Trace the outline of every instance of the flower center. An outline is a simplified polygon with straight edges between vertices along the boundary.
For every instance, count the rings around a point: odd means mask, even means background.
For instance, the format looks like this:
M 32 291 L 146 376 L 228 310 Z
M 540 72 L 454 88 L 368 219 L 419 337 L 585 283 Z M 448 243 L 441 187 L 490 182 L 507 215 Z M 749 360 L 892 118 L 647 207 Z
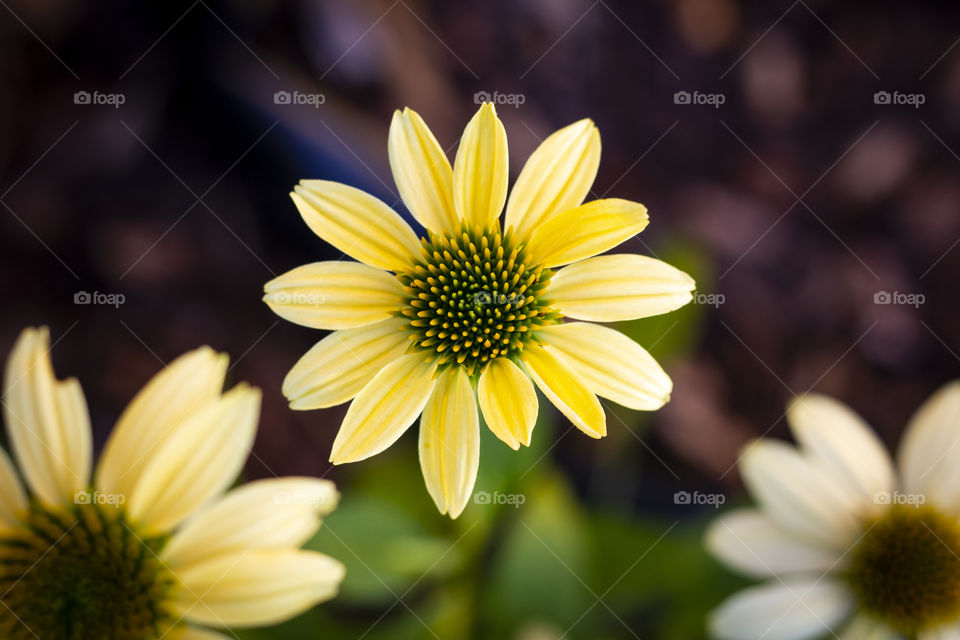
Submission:
M 529 262 L 523 245 L 515 244 L 509 234 L 501 234 L 498 223 L 494 229 L 479 231 L 461 227 L 459 234 L 447 235 L 431 234 L 422 240 L 422 257 L 409 272 L 396 274 L 407 294 L 406 304 L 400 313 L 408 319 L 413 348 L 429 352 L 431 359 L 436 358 L 441 366 L 458 365 L 465 367 L 469 375 L 479 374 L 488 362 L 499 357 L 517 357 L 536 329 L 558 322 L 561 316 L 544 302 L 543 294 L 552 272 Z
M 34 504 L 25 522 L 18 529 L 0 535 L 0 637 L 10 640 L 62 639 L 67 640 L 152 640 L 165 634 L 177 619 L 167 603 L 176 581 L 156 555 L 163 543 L 162 539 L 142 540 L 125 524 L 122 513 L 116 506 L 87 504 L 68 509 L 52 509 Z
M 895 505 L 869 528 L 852 552 L 847 576 L 863 610 L 908 636 L 939 625 L 955 621 L 960 612 L 960 521 L 928 506 Z

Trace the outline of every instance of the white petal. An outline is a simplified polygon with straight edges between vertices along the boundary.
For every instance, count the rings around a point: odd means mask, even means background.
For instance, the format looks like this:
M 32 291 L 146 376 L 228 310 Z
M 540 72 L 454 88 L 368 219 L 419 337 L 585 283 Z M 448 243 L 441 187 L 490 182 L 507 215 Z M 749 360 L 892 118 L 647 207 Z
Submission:
M 960 381 L 955 381 L 944 386 L 920 407 L 911 420 L 904 434 L 899 453 L 899 467 L 902 475 L 905 491 L 924 495 L 928 502 L 955 513 L 960 513 L 960 466 L 956 462 L 960 452 Z
M 840 564 L 840 553 L 815 546 L 807 541 L 792 535 L 777 525 L 760 511 L 753 509 L 742 509 L 728 513 L 714 521 L 707 531 L 705 543 L 710 552 L 732 569 L 753 577 L 766 577 L 793 573 L 812 572 L 819 574 L 835 568 Z
M 855 540 L 862 525 L 856 514 L 861 507 L 852 491 L 840 485 L 820 466 L 804 457 L 794 448 L 778 441 L 764 440 L 750 444 L 742 456 L 739 468 L 748 490 L 774 522 L 788 531 L 817 543 L 844 550 Z
M 195 564 L 177 572 L 177 576 L 186 587 L 178 592 L 177 606 L 187 620 L 204 625 L 239 627 L 264 626 L 279 623 L 303 612 L 318 603 L 334 597 L 346 571 L 341 563 L 320 553 L 298 550 L 257 549 L 257 550 L 215 556 L 204 562 Z
M 877 495 L 894 491 L 895 479 L 892 463 L 881 441 L 861 418 L 844 404 L 825 396 L 817 394 L 809 394 L 790 404 L 787 413 L 787 420 L 796 439 L 812 457 L 859 496 L 866 517 L 877 514 L 887 507 L 882 500 L 877 500 Z
M 478 470 L 480 444 L 478 411 L 469 377 L 461 367 L 452 367 L 439 376 L 430 399 L 423 410 L 419 436 L 419 458 L 427 489 L 441 513 L 455 519 L 462 513 L 472 493 Z
M 314 409 L 338 405 L 355 397 L 373 378 L 384 367 L 404 354 L 409 343 L 409 333 L 401 330 L 409 324 L 405 319 L 391 318 L 374 324 L 358 328 L 336 331 L 321 340 L 298 361 L 284 379 L 282 392 L 290 402 L 290 408 L 297 410 Z
M 0 530 L 18 525 L 28 506 L 27 496 L 17 474 L 12 462 L 6 452 L 0 449 Z
M 260 392 L 241 383 L 222 396 L 219 400 L 205 406 L 190 417 L 152 452 L 144 463 L 144 470 L 132 492 L 127 498 L 128 514 L 148 535 L 156 535 L 170 530 L 210 500 L 221 494 L 235 479 L 241 470 L 252 446 L 259 416 Z
M 31 491 L 44 502 L 57 505 L 72 501 L 75 493 L 86 489 L 89 484 L 92 459 L 90 419 L 83 393 L 76 379 L 57 380 L 50 360 L 49 331 L 44 328 L 23 330 L 7 362 L 3 409 L 11 447 Z
M 359 461 L 381 452 L 394 443 L 416 419 L 428 401 L 434 386 L 433 377 L 437 367 L 436 363 L 426 363 L 423 353 L 410 353 L 399 358 L 382 369 L 358 395 L 351 404 L 333 444 L 330 461 L 336 464 Z
M 715 635 L 725 640 L 801 640 L 818 638 L 834 632 L 849 615 L 853 607 L 852 597 L 840 583 L 826 579 L 815 582 L 815 578 L 794 578 L 781 582 L 775 581 L 743 590 L 727 600 L 710 615 L 710 628 Z
M 897 640 L 901 637 L 885 625 L 871 618 L 864 613 L 855 617 L 854 619 L 839 637 L 839 640 Z
M 623 334 L 613 329 L 590 323 L 573 322 L 545 327 L 537 332 L 538 338 L 558 351 L 577 371 L 593 392 L 629 408 L 637 410 L 656 410 L 669 400 L 672 389 L 671 380 L 652 356 L 638 344 Z
M 311 478 L 285 477 L 260 480 L 243 485 L 193 516 L 176 532 L 162 552 L 163 559 L 175 570 L 225 552 L 236 552 L 259 548 L 299 547 L 315 533 L 320 524 L 320 517 L 333 511 L 340 497 L 331 481 Z
M 96 485 L 101 492 L 126 496 L 132 492 L 144 470 L 148 458 L 161 443 L 202 407 L 215 401 L 222 391 L 228 362 L 226 355 L 217 353 L 208 347 L 203 347 L 179 357 L 151 379 L 126 408 L 109 438 L 97 468 Z

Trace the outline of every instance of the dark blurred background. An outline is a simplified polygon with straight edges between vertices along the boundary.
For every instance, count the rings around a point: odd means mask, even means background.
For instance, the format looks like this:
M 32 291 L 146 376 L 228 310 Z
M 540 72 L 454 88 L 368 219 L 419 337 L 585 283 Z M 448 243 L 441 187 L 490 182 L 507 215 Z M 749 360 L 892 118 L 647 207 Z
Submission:
M 953 3 L 691 0 L 657 2 L 548 0 L 429 2 L 419 0 L 215 1 L 148 3 L 0 0 L 0 260 L 3 266 L 0 347 L 5 354 L 24 325 L 51 325 L 57 373 L 82 380 L 100 446 L 124 405 L 162 364 L 202 343 L 231 354 L 231 379 L 249 381 L 265 390 L 261 429 L 246 475 L 324 475 L 338 482 L 345 500 L 312 545 L 345 560 L 350 570 L 341 598 L 277 629 L 240 633 L 241 638 L 702 638 L 703 614 L 738 583 L 700 551 L 701 529 L 717 510 L 695 496 L 721 496 L 725 509 L 743 499 L 734 467 L 740 447 L 752 436 L 788 437 L 782 410 L 793 396 L 812 389 L 837 396 L 865 415 L 892 447 L 919 402 L 960 370 L 960 246 L 960 9 Z M 607 405 L 610 436 L 594 443 L 575 431 L 544 400 L 533 447 L 516 455 L 491 437 L 484 439 L 477 490 L 525 496 L 522 507 L 473 504 L 455 524 L 437 515 L 421 482 L 412 433 L 386 455 L 335 470 L 325 460 L 345 407 L 297 414 L 288 410 L 279 388 L 286 371 L 322 334 L 278 320 L 260 300 L 263 283 L 296 265 L 339 256 L 305 227 L 286 194 L 301 177 L 341 180 L 397 204 L 385 148 L 391 112 L 406 105 L 420 112 L 452 156 L 464 125 L 485 94 L 495 101 L 508 132 L 513 176 L 541 138 L 578 118 L 592 117 L 600 128 L 604 152 L 593 195 L 641 200 L 651 210 L 651 226 L 627 248 L 662 258 L 693 273 L 700 287 L 694 304 L 675 314 L 620 326 L 659 357 L 675 381 L 674 400 L 660 413 L 644 415 Z

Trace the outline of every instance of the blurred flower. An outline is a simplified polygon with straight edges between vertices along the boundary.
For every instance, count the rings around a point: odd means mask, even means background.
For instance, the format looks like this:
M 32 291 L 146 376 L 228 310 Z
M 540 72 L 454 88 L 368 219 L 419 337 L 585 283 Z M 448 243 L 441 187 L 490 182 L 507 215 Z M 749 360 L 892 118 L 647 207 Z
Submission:
M 228 358 L 205 347 L 184 355 L 151 380 L 124 412 L 106 446 L 91 486 L 92 451 L 90 421 L 83 392 L 76 379 L 56 380 L 49 356 L 48 330 L 28 329 L 22 333 L 7 363 L 4 412 L 11 447 L 30 494 L 21 484 L 11 459 L 0 449 L 0 604 L 0 635 L 6 639 L 79 638 L 214 640 L 228 637 L 202 627 L 246 627 L 277 623 L 335 595 L 345 571 L 342 564 L 324 555 L 297 549 L 318 529 L 320 517 L 334 509 L 339 495 L 329 481 L 304 478 L 263 479 L 223 494 L 239 474 L 254 438 L 260 403 L 259 391 L 242 384 L 222 393 Z
M 595 256 L 631 238 L 648 224 L 645 206 L 620 199 L 601 199 L 582 204 L 595 178 L 600 156 L 599 132 L 588 118 L 567 126 L 547 138 L 526 162 L 507 201 L 507 136 L 492 104 L 485 102 L 465 128 L 453 167 L 421 117 L 409 108 L 394 114 L 389 137 L 390 164 L 403 201 L 428 233 L 419 240 L 408 224 L 383 202 L 346 184 L 304 179 L 291 196 L 313 232 L 359 262 L 320 262 L 299 267 L 266 284 L 265 302 L 281 317 L 309 327 L 335 330 L 297 362 L 282 387 L 294 410 L 328 407 L 354 399 L 333 445 L 331 461 L 338 464 L 368 458 L 392 445 L 421 413 L 420 460 L 427 487 L 441 512 L 457 518 L 471 494 L 479 463 L 479 407 L 492 432 L 514 449 L 529 443 L 539 409 L 534 384 L 582 431 L 597 438 L 606 434 L 605 416 L 597 394 L 633 409 L 655 410 L 669 399 L 671 380 L 644 349 L 615 330 L 589 323 L 562 323 L 564 317 L 608 323 L 665 313 L 690 302 L 694 283 L 688 275 L 656 259 L 630 254 Z M 506 202 L 506 233 L 502 232 L 499 216 Z
M 825 396 L 809 395 L 793 403 L 786 416 L 800 448 L 773 441 L 758 441 L 745 451 L 740 467 L 746 485 L 761 509 L 744 509 L 723 516 L 712 525 L 705 540 L 712 553 L 729 566 L 750 576 L 770 579 L 765 584 L 745 590 L 727 600 L 712 614 L 711 629 L 718 637 L 736 639 L 800 640 L 830 634 L 844 640 L 913 638 L 931 640 L 960 637 L 960 469 L 955 462 L 960 443 L 960 383 L 954 382 L 941 389 L 916 412 L 904 435 L 896 470 L 878 438 L 850 408 Z

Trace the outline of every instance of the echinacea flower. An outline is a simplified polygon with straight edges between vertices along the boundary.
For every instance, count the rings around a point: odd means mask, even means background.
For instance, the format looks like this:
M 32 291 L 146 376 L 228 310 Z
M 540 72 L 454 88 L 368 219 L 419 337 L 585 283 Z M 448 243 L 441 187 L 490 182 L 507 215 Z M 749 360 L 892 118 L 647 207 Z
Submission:
M 786 414 L 799 448 L 775 441 L 758 441 L 747 448 L 740 463 L 741 475 L 760 509 L 744 509 L 722 516 L 709 529 L 706 540 L 710 551 L 733 569 L 766 582 L 733 595 L 712 614 L 711 627 L 717 637 L 734 640 L 797 640 L 822 637 L 844 640 L 947 640 L 960 638 L 960 437 L 960 383 L 954 382 L 937 391 L 916 413 L 905 431 L 895 467 L 876 435 L 850 408 L 825 396 L 810 395 L 795 401 Z
M 241 470 L 254 437 L 259 414 L 260 392 L 242 383 L 223 393 L 228 358 L 205 347 L 182 356 L 151 380 L 121 415 L 92 478 L 92 436 L 85 398 L 77 379 L 56 380 L 50 360 L 47 329 L 27 329 L 20 335 L 7 363 L 3 405 L 6 427 L 16 464 L 0 449 L 0 637 L 9 640 L 226 640 L 227 636 L 211 629 L 267 625 L 281 621 L 335 595 L 344 574 L 343 565 L 328 556 L 298 549 L 318 528 L 321 516 L 334 509 L 339 495 L 330 481 L 292 477 L 256 481 L 226 492 Z
M 492 104 L 484 103 L 465 128 L 453 166 L 420 116 L 410 109 L 395 112 L 389 134 L 389 162 L 403 202 L 427 233 L 420 239 L 400 215 L 379 199 L 347 185 L 319 180 L 302 180 L 291 195 L 306 223 L 318 236 L 360 262 L 318 262 L 297 268 L 266 284 L 265 302 L 279 315 L 303 326 L 332 330 L 293 367 L 282 386 L 292 408 L 302 410 L 334 406 L 353 399 L 332 448 L 331 461 L 336 464 L 362 460 L 388 449 L 422 413 L 419 437 L 420 461 L 427 488 L 441 512 L 457 518 L 471 494 L 479 463 L 479 413 L 496 436 L 514 449 L 529 444 L 539 408 L 534 384 L 577 427 L 594 439 L 606 435 L 605 415 L 597 395 L 636 410 L 655 410 L 667 401 L 672 387 L 670 379 L 646 350 L 619 332 L 591 322 L 563 322 L 565 318 L 597 322 L 624 321 L 668 312 L 690 302 L 694 283 L 690 277 L 660 260 L 634 254 L 598 255 L 634 236 L 648 224 L 645 206 L 621 199 L 599 199 L 583 204 L 598 170 L 600 137 L 592 121 L 585 118 L 550 135 L 529 158 L 508 198 L 507 136 Z M 505 232 L 499 217 L 506 202 Z

